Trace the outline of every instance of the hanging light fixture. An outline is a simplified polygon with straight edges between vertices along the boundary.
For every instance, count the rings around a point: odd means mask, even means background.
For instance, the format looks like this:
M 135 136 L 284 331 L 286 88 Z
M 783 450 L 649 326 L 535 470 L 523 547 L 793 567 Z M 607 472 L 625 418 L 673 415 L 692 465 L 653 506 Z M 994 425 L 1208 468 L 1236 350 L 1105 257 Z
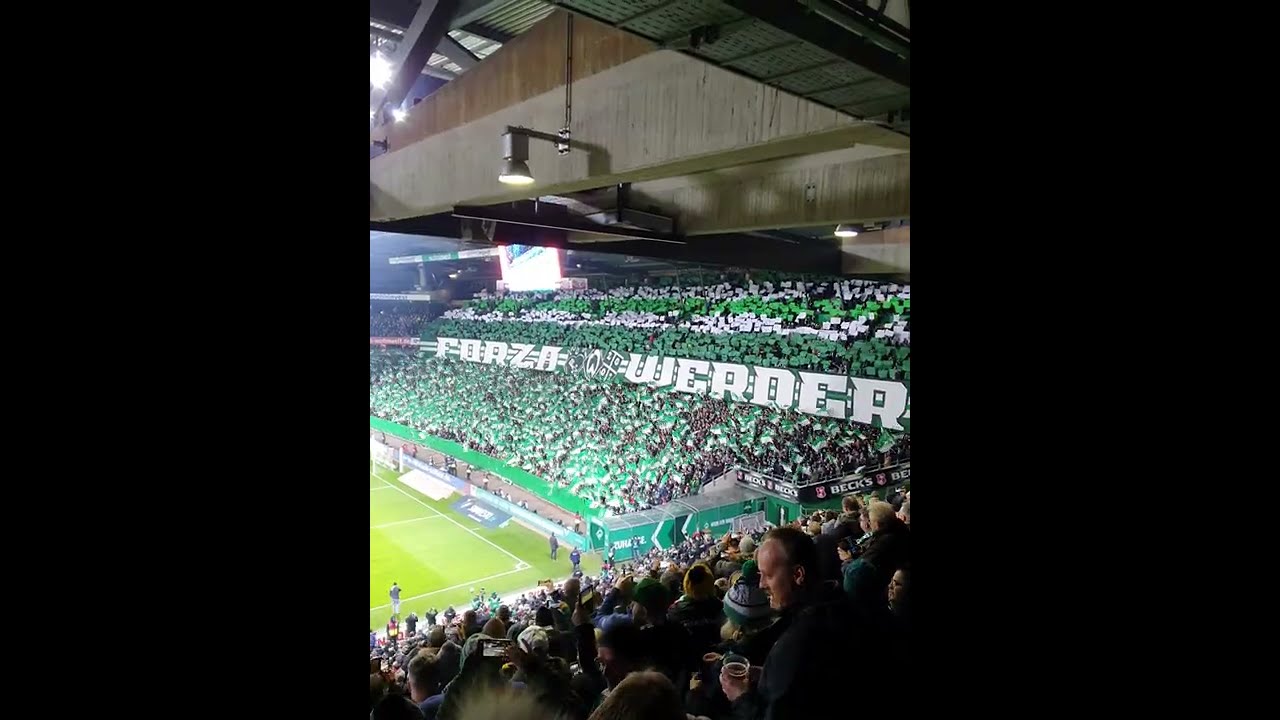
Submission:
M 837 226 L 834 233 L 835 237 L 848 238 L 855 237 L 858 235 L 858 231 L 851 225 L 842 223 Z
M 528 135 L 519 132 L 514 128 L 509 128 L 502 136 L 503 150 L 503 162 L 498 178 L 503 184 L 526 185 L 533 183 L 534 179 L 527 163 L 528 155 Z
M 534 178 L 528 164 L 528 144 L 530 138 L 551 142 L 555 144 L 558 155 L 563 156 L 570 152 L 570 130 L 572 123 L 572 96 L 573 74 L 572 64 L 573 30 L 573 14 L 566 13 L 567 20 L 566 34 L 565 83 L 566 90 L 564 126 L 554 135 L 522 127 L 507 126 L 502 136 L 503 148 L 503 161 L 498 178 L 501 183 L 522 186 L 534 183 Z

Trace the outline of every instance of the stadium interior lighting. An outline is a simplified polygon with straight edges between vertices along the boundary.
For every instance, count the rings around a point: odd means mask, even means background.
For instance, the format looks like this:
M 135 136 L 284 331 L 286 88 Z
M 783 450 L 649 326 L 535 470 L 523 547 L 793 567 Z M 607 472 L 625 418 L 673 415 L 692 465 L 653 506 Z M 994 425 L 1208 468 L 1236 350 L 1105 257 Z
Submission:
M 392 67 L 390 62 L 379 53 L 372 53 L 370 60 L 370 84 L 375 87 L 385 89 L 386 85 L 390 82 L 392 75 Z
M 526 161 L 507 158 L 504 162 L 498 177 L 499 181 L 505 184 L 520 185 L 527 185 L 533 183 L 534 179 Z
M 856 237 L 859 232 L 850 225 L 844 224 L 839 224 L 835 230 L 834 235 L 841 238 Z
M 396 108 L 391 111 L 395 122 L 404 122 L 407 117 L 407 113 L 404 109 Z
M 556 143 L 558 155 L 568 154 L 570 148 L 569 133 L 567 129 L 563 129 L 556 135 L 540 132 L 526 128 L 508 126 L 502 135 L 503 151 L 503 161 L 498 178 L 501 183 L 515 185 L 528 185 L 535 181 L 528 164 L 528 144 L 530 138 Z

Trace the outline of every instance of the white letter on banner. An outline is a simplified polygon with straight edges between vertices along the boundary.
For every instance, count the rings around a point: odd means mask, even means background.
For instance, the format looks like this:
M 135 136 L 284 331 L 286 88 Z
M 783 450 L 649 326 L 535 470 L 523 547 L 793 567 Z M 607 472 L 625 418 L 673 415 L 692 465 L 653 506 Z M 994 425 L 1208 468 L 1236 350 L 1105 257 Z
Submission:
M 556 371 L 559 361 L 559 355 L 561 348 L 557 346 L 543 346 L 540 350 L 534 369 L 546 371 Z
M 883 427 L 894 430 L 903 430 L 898 420 L 907 408 L 907 388 L 902 383 L 858 377 L 850 377 L 854 387 L 852 409 L 849 418 L 857 422 L 871 424 L 873 416 L 879 416 Z
M 624 376 L 628 381 L 637 384 L 645 383 L 654 375 L 658 358 L 654 356 L 644 356 L 634 353 L 628 353 L 629 357 Z
M 800 394 L 797 408 L 800 412 L 845 419 L 848 413 L 846 403 L 848 384 L 848 376 L 805 372 L 800 372 Z
M 744 394 L 747 390 L 750 374 L 748 368 L 744 365 L 735 363 L 715 362 L 712 367 L 710 391 L 711 398 L 720 399 L 726 399 L 741 402 L 745 402 Z M 726 392 L 731 397 L 725 398 Z
M 707 376 L 710 371 L 710 362 L 702 360 L 680 359 L 678 365 L 675 389 L 680 392 L 695 394 L 706 394 L 708 387 L 708 380 Z
M 508 351 L 508 347 L 505 342 L 493 341 L 484 341 L 484 348 L 482 363 L 486 364 L 499 365 L 505 365 Z
M 792 409 L 794 405 L 796 380 L 795 373 L 789 370 L 764 367 L 753 367 L 754 373 L 754 383 L 752 391 L 751 403 L 763 406 L 775 405 L 787 409 Z
M 459 340 L 452 338 L 437 337 L 436 358 L 447 358 L 447 351 L 456 351 L 459 345 Z
M 460 358 L 465 361 L 477 363 L 481 361 L 482 345 L 481 341 L 473 339 L 464 339 L 460 341 L 461 343 Z
M 676 363 L 676 359 L 668 357 L 663 357 L 658 379 L 649 383 L 657 388 L 672 384 Z
M 638 384 L 649 384 L 657 386 L 664 386 L 671 383 L 674 367 L 673 358 L 661 358 L 662 364 L 659 376 L 658 362 L 661 359 L 657 356 L 644 356 L 633 353 L 628 353 L 629 357 L 624 375 L 628 381 Z
M 512 367 L 524 369 L 534 369 L 534 361 L 530 356 L 534 348 L 532 344 L 518 343 L 512 343 L 512 347 L 517 351 L 511 363 Z

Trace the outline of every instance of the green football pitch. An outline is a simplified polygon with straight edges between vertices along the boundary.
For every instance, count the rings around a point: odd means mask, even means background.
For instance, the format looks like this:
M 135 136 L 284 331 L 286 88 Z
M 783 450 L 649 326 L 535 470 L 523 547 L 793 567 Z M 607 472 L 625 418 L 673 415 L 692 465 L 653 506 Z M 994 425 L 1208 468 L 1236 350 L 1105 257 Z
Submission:
M 488 529 L 450 508 L 456 497 L 437 502 L 400 483 L 396 471 L 370 463 L 370 628 L 382 630 L 392 614 L 388 592 L 393 582 L 401 586 L 401 618 L 413 610 L 421 618 L 431 605 L 442 611 L 450 604 L 460 611 L 470 607 L 470 589 L 484 587 L 487 594 L 495 590 L 502 596 L 534 588 L 541 579 L 565 580 L 571 573 L 568 544 L 562 544 L 556 561 L 551 560 L 547 538 L 512 521 L 502 528 Z M 582 570 L 590 575 L 599 572 L 599 555 L 582 553 Z

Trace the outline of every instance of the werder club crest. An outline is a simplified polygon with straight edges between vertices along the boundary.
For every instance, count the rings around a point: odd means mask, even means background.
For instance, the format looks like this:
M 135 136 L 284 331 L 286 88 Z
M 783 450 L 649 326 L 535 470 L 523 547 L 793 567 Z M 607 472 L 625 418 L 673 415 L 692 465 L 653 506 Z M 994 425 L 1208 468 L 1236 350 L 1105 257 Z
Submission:
M 576 351 L 571 354 L 566 364 L 566 368 L 572 373 L 581 373 L 587 376 L 602 379 L 607 379 L 616 375 L 619 368 L 625 359 L 621 353 L 612 350 L 607 352 L 599 349 L 585 351 Z

